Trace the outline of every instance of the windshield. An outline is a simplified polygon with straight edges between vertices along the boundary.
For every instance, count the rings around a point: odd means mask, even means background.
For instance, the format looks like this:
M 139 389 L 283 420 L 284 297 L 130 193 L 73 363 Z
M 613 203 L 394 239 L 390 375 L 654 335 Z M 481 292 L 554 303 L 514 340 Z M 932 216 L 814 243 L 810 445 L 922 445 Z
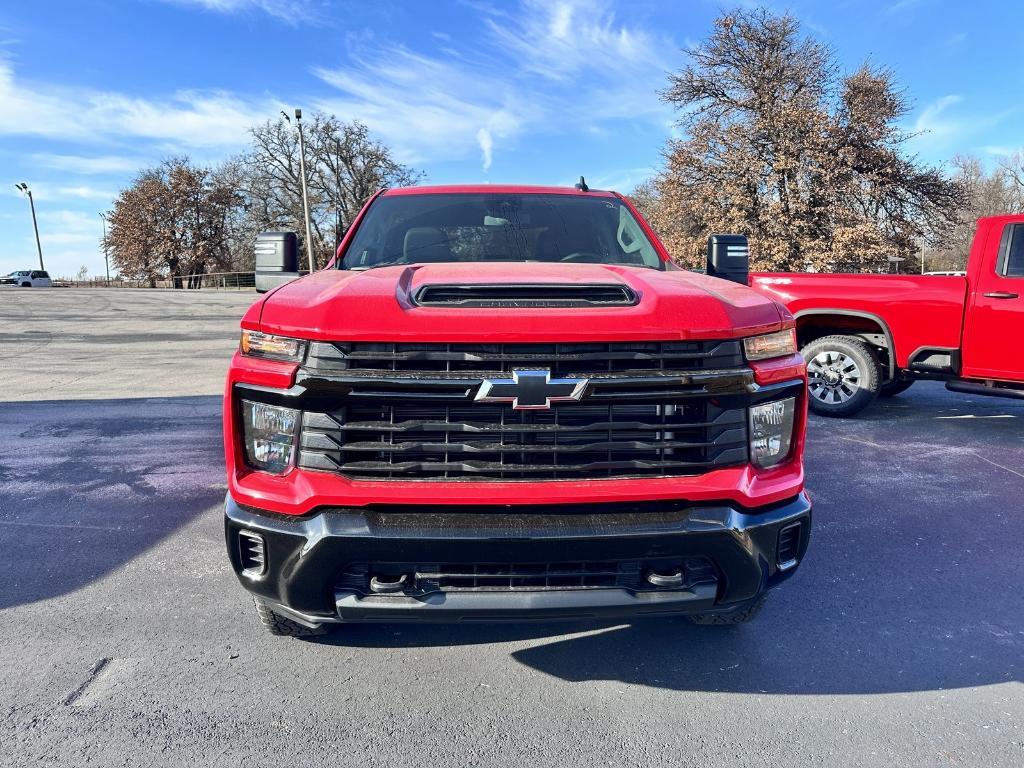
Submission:
M 629 209 L 619 199 L 578 195 L 512 194 L 466 194 L 385 195 L 371 205 L 338 267 L 345 269 L 364 269 L 393 264 L 452 262 L 574 262 L 617 264 L 663 269 L 663 261 Z

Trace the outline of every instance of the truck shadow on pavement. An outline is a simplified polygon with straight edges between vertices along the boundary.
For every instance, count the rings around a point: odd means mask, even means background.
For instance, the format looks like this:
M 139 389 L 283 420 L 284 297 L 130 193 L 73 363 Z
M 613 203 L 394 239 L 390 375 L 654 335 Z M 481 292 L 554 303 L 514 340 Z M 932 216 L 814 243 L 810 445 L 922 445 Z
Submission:
M 4 403 L 0 411 L 0 544 L 5 555 L 0 561 L 0 609 L 46 599 L 75 591 L 111 573 L 154 546 L 223 499 L 225 489 L 220 431 L 221 397 L 194 397 Z

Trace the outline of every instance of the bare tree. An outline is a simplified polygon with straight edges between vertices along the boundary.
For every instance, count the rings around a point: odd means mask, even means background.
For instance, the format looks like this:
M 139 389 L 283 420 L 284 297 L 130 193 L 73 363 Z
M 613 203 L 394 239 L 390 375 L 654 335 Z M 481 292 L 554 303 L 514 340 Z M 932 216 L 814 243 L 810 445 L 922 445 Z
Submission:
M 798 20 L 789 15 L 775 16 L 764 10 L 736 11 L 718 17 L 712 36 L 689 51 L 690 63 L 671 77 L 662 99 L 678 108 L 685 138 L 667 144 L 665 168 L 655 181 L 657 204 L 652 211 L 652 221 L 680 262 L 698 265 L 708 233 L 730 231 L 749 234 L 754 267 L 770 269 L 878 269 L 887 264 L 887 255 L 908 256 L 924 240 L 939 241 L 950 233 L 964 199 L 961 187 L 936 169 L 922 165 L 902 150 L 909 136 L 897 127 L 909 106 L 890 71 L 867 66 L 840 79 L 833 55 L 826 46 L 802 34 Z
M 253 244 L 259 231 L 289 229 L 304 234 L 298 137 L 291 125 L 281 118 L 253 128 L 251 152 L 227 160 L 215 168 L 196 167 L 186 158 L 173 158 L 140 173 L 132 185 L 121 193 L 110 215 L 106 244 L 120 273 L 132 278 L 154 281 L 161 276 L 175 277 L 175 285 L 198 285 L 201 275 L 213 270 L 251 270 L 254 265 Z M 387 147 L 371 138 L 365 125 L 358 122 L 345 123 L 332 116 L 316 113 L 306 126 L 307 152 L 313 247 L 317 263 L 323 266 L 331 256 L 339 239 L 372 194 L 386 186 L 417 184 L 422 174 L 397 162 Z
M 322 265 L 332 256 L 337 243 L 362 206 L 376 191 L 389 186 L 404 186 L 417 183 L 423 175 L 395 161 L 390 149 L 371 137 L 366 126 L 358 121 L 346 123 L 331 115 L 318 113 L 305 123 L 309 196 L 314 253 L 317 263 Z M 293 229 L 304 239 L 298 139 L 294 129 L 283 117 L 254 128 L 252 153 L 243 160 L 247 172 L 244 190 L 251 219 L 258 224 L 258 229 Z
M 310 152 L 313 170 L 311 182 L 328 215 L 334 213 L 335 247 L 366 201 L 376 192 L 386 187 L 414 185 L 422 179 L 423 174 L 397 162 L 387 147 L 370 137 L 367 126 L 358 121 L 345 123 L 333 116 L 318 114 L 314 117 L 313 129 L 310 133 Z
M 1024 212 L 1024 157 L 1018 154 L 1000 159 L 993 169 L 988 170 L 978 158 L 970 155 L 956 155 L 951 162 L 955 178 L 965 191 L 966 201 L 959 211 L 957 219 L 949 237 L 937 246 L 921 250 L 922 270 L 963 270 L 966 265 L 977 219 L 984 216 Z

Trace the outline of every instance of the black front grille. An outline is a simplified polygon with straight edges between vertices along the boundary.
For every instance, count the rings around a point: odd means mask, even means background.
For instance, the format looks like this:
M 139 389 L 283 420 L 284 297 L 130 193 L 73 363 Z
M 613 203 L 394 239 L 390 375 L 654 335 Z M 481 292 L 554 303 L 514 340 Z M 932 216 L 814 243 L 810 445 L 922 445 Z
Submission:
M 381 480 L 538 480 L 691 475 L 748 461 L 746 403 L 754 381 L 735 340 L 576 344 L 456 344 L 314 343 L 298 382 L 316 405 L 304 408 L 298 463 L 300 467 L 341 473 L 351 478 Z M 552 402 L 549 409 L 521 410 L 504 403 L 475 402 L 485 379 L 505 377 L 525 368 L 550 370 L 552 378 L 569 376 L 587 380 L 579 401 Z
M 564 405 L 538 411 L 514 410 L 510 407 L 475 405 L 454 406 L 393 403 L 355 404 L 337 412 L 304 414 L 299 464 L 308 468 L 337 471 L 353 477 L 376 479 L 543 479 L 696 474 L 715 466 L 745 463 L 748 454 L 745 410 L 726 410 L 701 401 L 681 404 L 650 404 Z
M 717 583 L 717 573 L 711 561 L 702 557 L 687 558 L 658 558 L 642 560 L 608 561 L 488 563 L 474 562 L 452 563 L 352 563 L 345 568 L 336 585 L 337 589 L 367 595 L 372 593 L 371 578 L 376 577 L 391 581 L 401 576 L 406 577 L 401 593 L 405 595 L 424 595 L 439 592 L 499 592 L 604 589 L 626 589 L 632 591 L 645 591 L 658 589 L 647 580 L 648 573 L 680 573 L 682 578 L 672 589 L 689 589 L 698 584 Z
M 537 367 L 550 369 L 553 376 L 602 373 L 642 373 L 734 369 L 745 365 L 740 341 L 676 341 L 589 343 L 490 344 L 386 343 L 360 342 L 354 343 L 318 342 L 311 345 L 307 365 L 311 369 L 325 373 L 333 371 L 365 371 L 443 373 L 481 372 L 490 373 Z

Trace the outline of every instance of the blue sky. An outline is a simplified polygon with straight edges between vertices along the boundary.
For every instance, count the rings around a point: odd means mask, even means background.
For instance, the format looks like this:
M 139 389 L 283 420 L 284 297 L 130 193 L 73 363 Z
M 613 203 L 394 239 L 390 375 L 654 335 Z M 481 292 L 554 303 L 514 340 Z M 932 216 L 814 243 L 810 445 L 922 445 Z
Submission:
M 3 4 L 0 14 L 0 272 L 32 267 L 36 258 L 28 205 L 13 186 L 23 180 L 34 189 L 47 266 L 53 274 L 71 275 L 84 264 L 92 274 L 103 274 L 99 215 L 139 169 L 170 154 L 187 153 L 200 162 L 214 162 L 245 147 L 247 127 L 295 106 L 362 120 L 406 162 L 426 172 L 429 182 L 508 182 L 570 184 L 583 172 L 591 185 L 627 191 L 657 168 L 662 146 L 672 130 L 673 113 L 656 98 L 667 73 L 684 64 L 686 47 L 708 34 L 712 20 L 728 3 L 678 0 L 674 2 L 575 0 L 331 3 L 314 0 L 70 0 Z M 950 0 L 839 1 L 766 4 L 775 11 L 790 10 L 835 51 L 844 70 L 853 70 L 865 59 L 893 68 L 915 103 L 905 127 L 923 132 L 912 148 L 929 162 L 944 163 L 956 152 L 973 152 L 989 162 L 1024 145 L 1024 60 L 1014 32 L 1024 26 L 1024 3 Z

